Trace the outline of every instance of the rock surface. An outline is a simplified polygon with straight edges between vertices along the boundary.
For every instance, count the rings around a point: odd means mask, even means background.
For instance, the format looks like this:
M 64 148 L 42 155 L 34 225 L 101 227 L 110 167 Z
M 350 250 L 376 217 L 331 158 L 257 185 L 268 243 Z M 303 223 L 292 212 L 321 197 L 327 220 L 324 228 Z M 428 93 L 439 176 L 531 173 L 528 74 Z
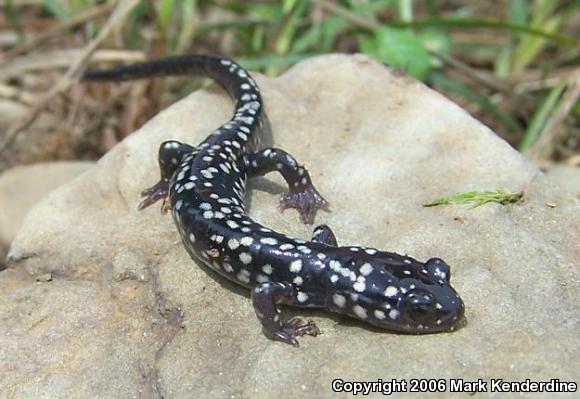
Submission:
M 92 166 L 93 162 L 52 162 L 16 167 L 8 170 L 0 174 L 0 217 L 0 255 L 7 249 L 14 238 L 23 221 L 26 214 L 42 197 L 59 186 L 71 180 L 87 170 Z M 0 269 L 1 271 L 4 256 L 0 256 Z
M 561 189 L 568 192 L 580 200 L 580 167 L 571 166 L 567 165 L 559 165 L 554 167 L 553 167 L 546 171 L 546 177 L 557 185 Z
M 166 110 L 111 151 L 89 173 L 54 192 L 32 210 L 11 249 L 12 268 L 0 273 L 0 398 L 138 397 L 287 398 L 336 397 L 331 388 L 332 379 L 364 381 L 419 378 L 444 378 L 525 380 L 577 380 L 580 368 L 579 299 L 579 204 L 572 196 L 558 190 L 530 163 L 462 109 L 418 82 L 397 75 L 364 56 L 331 55 L 304 61 L 278 79 L 257 78 L 263 91 L 276 145 L 289 151 L 308 166 L 318 188 L 331 203 L 331 211 L 319 213 L 315 222 L 332 225 L 339 242 L 373 246 L 413 255 L 419 259 L 440 256 L 452 266 L 452 282 L 465 301 L 468 325 L 453 333 L 409 337 L 375 330 L 359 323 L 322 312 L 286 309 L 284 314 L 311 317 L 324 332 L 320 337 L 302 337 L 299 349 L 265 339 L 245 292 L 202 270 L 186 255 L 170 218 L 161 216 L 156 209 L 136 212 L 139 192 L 158 178 L 156 155 L 159 142 L 172 137 L 195 144 L 228 118 L 233 106 L 221 90 L 198 91 Z M 302 225 L 294 210 L 281 215 L 274 208 L 284 188 L 280 177 L 272 175 L 251 184 L 250 214 L 268 226 L 300 238 L 309 238 L 313 227 Z M 425 202 L 460 191 L 499 188 L 526 191 L 523 203 L 516 205 L 421 207 Z M 432 397 L 449 397 L 446 392 Z

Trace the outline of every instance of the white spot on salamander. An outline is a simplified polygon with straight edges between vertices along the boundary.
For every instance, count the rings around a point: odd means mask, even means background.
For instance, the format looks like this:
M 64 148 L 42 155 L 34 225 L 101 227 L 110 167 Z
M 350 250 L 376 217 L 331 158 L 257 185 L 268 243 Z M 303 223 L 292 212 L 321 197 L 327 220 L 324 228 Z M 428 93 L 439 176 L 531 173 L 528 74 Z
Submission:
M 393 297 L 393 296 L 397 295 L 398 291 L 398 290 L 396 287 L 392 286 L 388 286 L 385 290 L 384 292 L 385 296 L 389 297 Z
M 300 251 L 305 254 L 310 254 L 312 252 L 309 248 L 304 245 L 300 245 L 296 248 Z
M 346 302 L 346 298 L 343 296 L 339 294 L 334 294 L 332 297 L 333 303 L 340 308 L 342 308 L 344 307 Z
M 372 265 L 368 263 L 364 263 L 360 268 L 360 272 L 363 276 L 367 276 L 373 271 L 373 267 Z
M 253 238 L 248 236 L 244 236 L 240 241 L 241 245 L 248 246 L 250 246 L 253 242 Z
M 331 269 L 336 271 L 338 272 L 342 268 L 340 262 L 336 260 L 331 260 L 329 263 Z
M 240 225 L 234 221 L 233 220 L 229 220 L 225 223 L 232 229 L 235 229 L 240 227 Z
M 379 319 L 380 320 L 384 320 L 386 318 L 385 313 L 381 310 L 375 310 L 374 313 L 375 318 Z
M 273 270 L 271 265 L 270 264 L 266 264 L 262 266 L 262 268 L 263 272 L 269 275 L 271 274 Z
M 239 247 L 240 243 L 237 239 L 233 238 L 228 241 L 228 247 L 232 250 L 234 250 Z
M 212 235 L 210 238 L 211 240 L 216 242 L 219 243 L 223 242 L 224 238 L 223 236 L 219 235 Z
M 248 284 L 250 281 L 250 273 L 249 271 L 245 269 L 241 269 L 239 273 L 236 275 L 237 279 L 244 283 Z
M 252 261 L 252 257 L 249 253 L 245 252 L 243 252 L 239 254 L 239 258 L 241 262 L 247 265 Z
M 265 237 L 260 240 L 261 243 L 269 245 L 275 245 L 279 242 L 274 238 L 270 237 Z
M 297 294 L 297 298 L 298 302 L 303 303 L 307 301 L 308 299 L 308 295 L 302 292 L 300 292 Z
M 367 311 L 361 306 L 357 304 L 353 306 L 353 311 L 355 314 L 357 316 L 362 319 L 366 319 L 367 317 Z
M 294 273 L 299 273 L 302 268 L 302 261 L 299 259 L 295 260 L 290 263 L 290 271 Z
M 364 277 L 360 278 L 353 284 L 353 286 L 354 290 L 358 292 L 364 292 L 365 288 L 366 290 L 366 285 L 364 279 Z

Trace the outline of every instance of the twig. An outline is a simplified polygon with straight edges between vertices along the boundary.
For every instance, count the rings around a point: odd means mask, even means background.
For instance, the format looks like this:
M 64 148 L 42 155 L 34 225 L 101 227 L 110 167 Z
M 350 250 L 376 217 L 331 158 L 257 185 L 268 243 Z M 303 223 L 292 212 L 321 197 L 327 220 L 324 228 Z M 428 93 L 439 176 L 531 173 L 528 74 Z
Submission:
M 5 151 L 18 134 L 31 125 L 40 114 L 51 102 L 56 96 L 67 90 L 76 79 L 80 71 L 98 47 L 117 25 L 125 19 L 128 14 L 137 4 L 139 0 L 122 0 L 116 7 L 110 18 L 100 31 L 96 38 L 91 41 L 85 48 L 83 52 L 73 64 L 69 68 L 60 80 L 52 87 L 48 93 L 31 112 L 25 119 L 14 124 L 8 129 L 5 139 L 0 145 L 0 154 Z
M 552 77 L 550 78 L 545 78 L 541 80 L 525 82 L 521 83 L 514 87 L 514 91 L 518 93 L 522 93 L 533 91 L 539 91 L 554 87 L 559 85 L 567 80 L 565 77 Z
M 563 66 L 553 70 L 545 70 L 540 68 L 531 70 L 523 71 L 519 73 L 510 75 L 510 76 L 505 78 L 505 82 L 510 85 L 516 87 L 520 84 L 527 83 L 544 80 L 545 79 L 561 78 L 564 79 L 568 78 L 577 68 L 577 66 Z
M 19 39 L 19 37 L 17 33 L 16 34 L 16 29 L 11 30 L 13 31 L 8 31 L 4 30 L 0 31 L 0 48 L 9 48 L 14 46 L 18 43 Z
M 570 76 L 568 87 L 564 93 L 558 105 L 546 123 L 539 135 L 537 139 L 524 154 L 533 160 L 537 160 L 540 156 L 542 151 L 546 145 L 555 139 L 559 132 L 561 126 L 569 114 L 574 105 L 577 103 L 580 97 L 580 67 Z
M 0 83 L 0 98 L 3 98 L 16 101 L 22 104 L 29 106 L 33 106 L 37 104 L 37 96 L 31 93 L 26 91 L 20 90 L 11 86 Z
M 53 69 L 68 67 L 84 54 L 85 48 L 75 49 L 58 50 L 22 56 L 10 61 L 0 64 L 0 80 L 8 80 L 22 75 L 27 72 L 43 71 Z M 141 51 L 113 50 L 96 50 L 90 59 L 90 63 L 101 62 L 134 62 L 143 61 L 146 55 Z
M 568 165 L 575 166 L 580 166 L 580 154 L 577 154 L 566 159 L 563 163 Z
M 434 50 L 426 49 L 430 54 L 438 58 L 446 64 L 453 67 L 464 74 L 466 76 L 486 87 L 499 92 L 509 97 L 516 97 L 511 89 L 502 84 L 488 74 L 480 72 L 475 70 L 467 64 L 452 56 L 443 54 Z
M 339 5 L 330 2 L 326 0 L 313 0 L 313 3 L 317 4 L 322 7 L 336 14 L 341 16 L 355 24 L 368 30 L 373 31 L 378 30 L 381 26 L 380 24 L 374 21 L 357 15 L 351 12 L 347 9 Z
M 59 35 L 61 32 L 69 30 L 78 26 L 84 23 L 88 20 L 98 17 L 111 11 L 112 7 L 112 3 L 108 3 L 96 6 L 75 16 L 54 28 L 31 37 L 30 39 L 8 51 L 4 54 L 4 58 L 10 58 L 21 54 L 35 47 L 41 43 L 54 37 Z
M 30 6 L 38 6 L 42 4 L 43 2 L 43 0 L 12 0 L 13 4 L 15 7 Z

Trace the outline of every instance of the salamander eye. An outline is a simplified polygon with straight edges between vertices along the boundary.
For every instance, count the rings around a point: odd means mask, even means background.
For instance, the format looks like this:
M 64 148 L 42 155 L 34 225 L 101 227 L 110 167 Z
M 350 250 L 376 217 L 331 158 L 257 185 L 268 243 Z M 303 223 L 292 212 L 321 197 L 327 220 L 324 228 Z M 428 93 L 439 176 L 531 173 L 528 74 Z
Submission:
M 419 292 L 413 292 L 408 295 L 405 300 L 405 307 L 409 317 L 418 322 L 427 323 L 436 319 L 437 318 L 437 314 L 435 310 L 435 304 L 436 302 L 432 295 L 426 291 Z
M 430 258 L 425 264 L 425 269 L 427 270 L 428 274 L 434 277 L 434 279 L 444 281 L 450 283 L 451 273 L 449 266 L 442 259 L 438 258 Z

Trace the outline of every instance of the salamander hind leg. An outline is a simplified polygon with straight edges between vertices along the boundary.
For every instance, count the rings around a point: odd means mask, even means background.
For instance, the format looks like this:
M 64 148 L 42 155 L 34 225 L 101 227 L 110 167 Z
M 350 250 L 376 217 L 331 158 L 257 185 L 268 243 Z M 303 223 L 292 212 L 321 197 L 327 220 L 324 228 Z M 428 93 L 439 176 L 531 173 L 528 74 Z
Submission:
M 281 320 L 280 312 L 277 308 L 276 304 L 289 304 L 294 303 L 296 294 L 294 288 L 290 284 L 266 282 L 258 285 L 252 290 L 252 300 L 255 311 L 262 325 L 264 334 L 271 339 L 281 341 L 297 347 L 300 345 L 295 337 L 303 335 L 310 335 L 315 336 L 321 332 L 316 325 L 311 321 L 307 322 L 300 318 L 295 317 L 285 322 Z
M 323 224 L 318 226 L 314 229 L 312 237 L 312 241 L 321 243 L 336 247 L 338 246 L 336 238 L 332 230 L 327 225 Z
M 260 176 L 276 170 L 279 171 L 289 186 L 289 193 L 285 194 L 281 199 L 278 208 L 282 211 L 288 208 L 294 208 L 298 210 L 304 223 L 308 224 L 312 224 L 317 210 L 328 206 L 328 202 L 320 195 L 312 183 L 311 179 L 307 170 L 303 166 L 299 165 L 295 158 L 283 150 L 275 148 L 268 148 L 259 152 L 247 155 L 245 159 L 245 164 L 247 171 L 249 177 Z
M 159 181 L 154 185 L 142 191 L 140 195 L 144 198 L 138 207 L 139 211 L 162 199 L 162 205 L 161 210 L 164 214 L 168 209 L 168 204 L 166 200 L 169 194 L 169 187 L 171 178 L 177 169 L 183 158 L 187 154 L 193 153 L 196 150 L 191 146 L 175 140 L 169 140 L 164 142 L 160 145 L 158 159 L 161 177 Z

